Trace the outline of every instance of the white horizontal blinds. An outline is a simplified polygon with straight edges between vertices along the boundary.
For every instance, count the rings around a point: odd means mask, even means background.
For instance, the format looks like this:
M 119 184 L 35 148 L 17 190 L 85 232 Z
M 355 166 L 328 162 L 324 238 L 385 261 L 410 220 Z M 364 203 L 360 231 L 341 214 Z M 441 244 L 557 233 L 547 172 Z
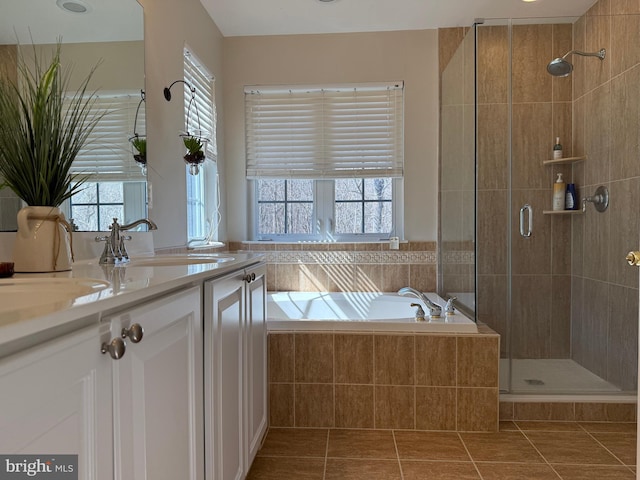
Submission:
M 207 147 L 207 158 L 215 161 L 217 157 L 216 126 L 215 91 L 214 87 L 215 83 L 214 78 L 192 53 L 185 49 L 184 72 L 184 80 L 195 89 L 195 98 L 189 110 L 189 103 L 192 93 L 188 86 L 184 84 L 185 106 L 185 118 L 188 122 L 186 133 L 198 136 L 206 136 L 209 140 Z
M 77 156 L 71 169 L 71 173 L 91 176 L 91 181 L 109 181 L 144 180 L 141 170 L 133 158 L 133 153 L 128 139 L 133 136 L 134 124 L 137 106 L 140 101 L 140 92 L 127 93 L 97 96 L 95 104 L 97 110 L 105 113 L 92 132 L 87 143 Z M 145 111 L 143 102 L 138 116 L 136 128 L 139 135 L 145 135 Z
M 247 178 L 296 178 L 401 177 L 403 173 L 403 83 L 399 82 L 394 84 L 307 88 L 292 88 L 254 87 L 245 89 L 245 102 Z

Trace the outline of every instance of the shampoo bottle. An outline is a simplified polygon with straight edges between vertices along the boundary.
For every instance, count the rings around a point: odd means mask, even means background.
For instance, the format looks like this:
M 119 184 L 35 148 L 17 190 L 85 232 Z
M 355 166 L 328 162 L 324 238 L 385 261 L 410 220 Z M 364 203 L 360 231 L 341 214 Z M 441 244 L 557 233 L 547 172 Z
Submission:
M 565 183 L 562 178 L 563 173 L 558 173 L 556 182 L 554 183 L 553 190 L 553 202 L 552 207 L 553 211 L 561 211 L 565 209 L 566 189 Z
M 553 159 L 559 159 L 563 158 L 563 153 L 562 146 L 560 143 L 560 138 L 556 136 L 556 142 L 553 148 Z
M 574 183 L 570 183 L 566 185 L 565 210 L 578 210 L 578 203 L 577 198 L 576 187 Z

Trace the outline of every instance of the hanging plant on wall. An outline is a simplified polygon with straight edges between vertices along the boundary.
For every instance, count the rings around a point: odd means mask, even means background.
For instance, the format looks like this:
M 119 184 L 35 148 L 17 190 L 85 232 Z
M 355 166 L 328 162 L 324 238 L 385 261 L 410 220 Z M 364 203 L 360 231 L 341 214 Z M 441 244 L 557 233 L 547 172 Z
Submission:
M 191 96 L 187 110 L 186 119 L 186 131 L 180 135 L 187 150 L 183 158 L 185 162 L 189 165 L 189 173 L 192 175 L 198 175 L 200 169 L 200 165 L 205 161 L 207 145 L 209 141 L 209 137 L 201 130 L 196 130 L 190 133 L 189 126 L 189 121 L 192 104 L 194 105 L 198 122 L 198 127 L 200 127 L 200 120 L 197 105 L 195 101 L 196 89 L 187 82 L 183 80 L 175 80 L 169 87 L 165 87 L 164 92 L 164 96 L 167 101 L 171 101 L 171 94 L 170 90 L 173 85 L 177 83 L 184 83 L 190 89 Z
M 199 165 L 203 163 L 206 157 L 205 150 L 208 142 L 208 138 L 186 133 L 188 134 L 181 135 L 184 145 L 187 150 L 183 158 L 184 158 L 185 162 L 190 165 L 190 173 L 196 176 L 199 172 Z

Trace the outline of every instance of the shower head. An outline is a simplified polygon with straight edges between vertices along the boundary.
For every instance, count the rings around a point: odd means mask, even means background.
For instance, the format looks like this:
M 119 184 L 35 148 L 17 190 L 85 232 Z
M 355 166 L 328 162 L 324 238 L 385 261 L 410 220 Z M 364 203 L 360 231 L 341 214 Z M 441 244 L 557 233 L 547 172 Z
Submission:
M 561 57 L 553 59 L 547 66 L 547 70 L 551 75 L 559 77 L 566 77 L 573 71 L 573 65 L 565 58 L 571 54 L 575 54 L 583 56 L 592 56 L 597 57 L 601 60 L 605 59 L 606 49 L 602 49 L 597 52 L 591 53 L 587 53 L 576 50 L 570 51 Z

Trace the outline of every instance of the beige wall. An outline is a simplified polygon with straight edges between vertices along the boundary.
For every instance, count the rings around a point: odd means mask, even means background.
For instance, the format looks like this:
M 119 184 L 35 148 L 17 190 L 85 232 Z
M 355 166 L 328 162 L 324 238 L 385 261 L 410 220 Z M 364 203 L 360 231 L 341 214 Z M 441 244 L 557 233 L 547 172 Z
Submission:
M 229 240 L 240 241 L 248 239 L 248 199 L 245 176 L 244 109 L 244 86 L 256 84 L 308 84 L 392 81 L 404 80 L 405 84 L 405 237 L 413 241 L 435 241 L 437 237 L 437 150 L 438 84 L 437 30 L 321 35 L 302 35 L 259 37 L 231 37 L 224 40 L 224 76 L 225 139 L 227 163 L 227 215 Z
M 182 89 L 172 88 L 173 99 L 168 103 L 163 96 L 163 89 L 174 81 L 183 78 L 183 49 L 186 43 L 216 78 L 216 89 L 218 121 L 218 147 L 220 155 L 220 173 L 224 179 L 224 112 L 222 72 L 223 38 L 218 28 L 198 0 L 140 0 L 145 12 L 145 43 L 146 105 L 149 167 L 148 178 L 152 185 L 152 204 L 149 215 L 160 227 L 154 234 L 155 246 L 161 248 L 186 245 L 186 201 L 185 166 L 182 159 L 183 147 L 177 134 L 185 128 Z M 221 226 L 221 233 L 224 239 L 224 222 Z M 223 210 L 225 209 L 223 192 Z

